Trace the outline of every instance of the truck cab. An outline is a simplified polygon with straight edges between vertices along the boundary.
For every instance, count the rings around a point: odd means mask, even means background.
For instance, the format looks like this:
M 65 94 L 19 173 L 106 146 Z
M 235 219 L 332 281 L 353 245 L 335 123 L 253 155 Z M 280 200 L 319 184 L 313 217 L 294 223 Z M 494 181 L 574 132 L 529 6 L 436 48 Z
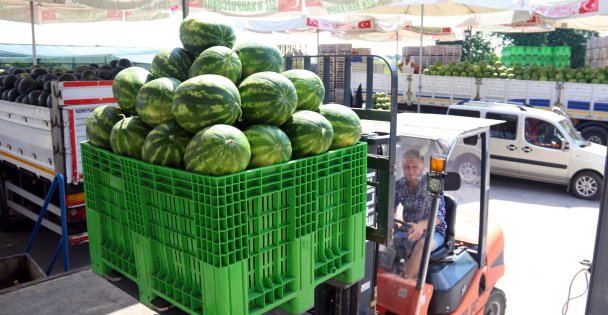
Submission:
M 492 126 L 490 145 L 491 173 L 537 181 L 566 185 L 575 197 L 585 199 L 597 199 L 601 196 L 604 172 L 604 163 L 606 156 L 606 146 L 586 141 L 575 128 L 569 118 L 563 112 L 543 110 L 519 104 L 487 101 L 470 101 L 459 104 L 453 104 L 448 107 L 448 115 L 462 116 L 503 120 L 503 124 Z M 463 160 L 459 172 L 474 172 Z

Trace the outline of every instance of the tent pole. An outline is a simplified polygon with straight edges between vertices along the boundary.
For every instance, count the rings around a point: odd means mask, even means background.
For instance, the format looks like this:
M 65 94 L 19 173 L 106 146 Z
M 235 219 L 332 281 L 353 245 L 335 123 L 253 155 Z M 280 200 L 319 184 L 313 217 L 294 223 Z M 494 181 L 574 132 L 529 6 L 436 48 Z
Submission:
M 419 71 L 418 76 L 418 90 L 417 109 L 417 113 L 421 113 L 421 104 L 422 82 L 422 65 L 423 49 L 423 45 L 424 23 L 424 6 L 425 5 L 421 4 L 421 16 L 420 37 L 420 41 L 419 62 L 418 67 Z
M 320 55 L 320 44 L 319 29 L 316 30 L 316 34 L 317 50 L 317 55 Z
M 32 45 L 32 59 L 33 65 L 37 65 L 36 45 L 35 34 L 34 10 L 34 5 L 33 1 L 29 1 L 30 3 L 30 11 L 31 25 Z
M 185 19 L 189 14 L 189 0 L 182 0 L 182 5 L 183 19 Z
M 396 50 L 395 59 L 395 63 L 398 64 L 399 47 L 399 30 L 397 30 L 396 33 Z

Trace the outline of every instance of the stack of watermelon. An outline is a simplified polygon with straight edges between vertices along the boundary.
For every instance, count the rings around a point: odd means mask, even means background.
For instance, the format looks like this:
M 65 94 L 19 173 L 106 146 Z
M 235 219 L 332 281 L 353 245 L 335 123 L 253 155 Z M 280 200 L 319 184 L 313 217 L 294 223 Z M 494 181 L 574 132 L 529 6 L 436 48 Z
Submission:
M 278 47 L 260 43 L 245 43 L 233 47 L 235 43 L 234 31 L 230 26 L 189 17 L 182 21 L 179 33 L 183 48 L 159 51 L 153 59 L 151 71 L 136 67 L 125 69 L 116 76 L 113 85 L 113 93 L 119 107 L 105 106 L 97 108 L 87 121 L 87 135 L 90 143 L 122 155 L 161 165 L 217 176 L 239 172 L 249 168 L 263 167 L 352 145 L 360 139 L 361 128 L 358 116 L 347 107 L 336 104 L 321 105 L 325 91 L 323 84 L 316 74 L 306 70 L 291 70 L 282 72 L 283 59 Z

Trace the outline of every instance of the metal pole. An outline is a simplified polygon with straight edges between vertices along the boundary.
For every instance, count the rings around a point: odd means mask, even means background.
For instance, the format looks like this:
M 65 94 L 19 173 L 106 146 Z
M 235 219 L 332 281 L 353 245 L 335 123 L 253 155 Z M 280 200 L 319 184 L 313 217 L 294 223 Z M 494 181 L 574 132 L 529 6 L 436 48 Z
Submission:
M 421 16 L 420 37 L 420 43 L 419 60 L 418 69 L 419 67 L 418 80 L 418 90 L 417 109 L 417 113 L 421 113 L 421 104 L 422 82 L 422 73 L 421 69 L 423 53 L 422 54 L 423 46 L 424 22 L 424 6 L 425 5 L 421 4 Z
M 37 65 L 36 45 L 35 34 L 35 28 L 34 23 L 35 25 L 34 14 L 34 5 L 33 1 L 30 1 L 30 12 L 31 24 L 32 44 L 32 57 L 33 65 Z
M 317 55 L 321 55 L 320 48 L 320 42 L 319 31 L 317 28 L 316 32 L 316 36 L 317 48 Z
M 182 5 L 183 19 L 185 19 L 189 14 L 189 0 L 182 0 Z

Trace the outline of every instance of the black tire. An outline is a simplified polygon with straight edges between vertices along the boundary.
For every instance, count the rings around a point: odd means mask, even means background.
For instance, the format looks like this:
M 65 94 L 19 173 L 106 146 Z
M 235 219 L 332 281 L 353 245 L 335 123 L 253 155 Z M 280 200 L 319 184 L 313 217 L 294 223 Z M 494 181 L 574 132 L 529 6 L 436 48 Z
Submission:
M 601 195 L 603 188 L 603 181 L 602 176 L 592 171 L 581 171 L 574 176 L 571 181 L 570 189 L 572 193 L 575 197 L 583 199 L 592 200 L 599 199 Z
M 480 181 L 481 172 L 480 167 L 481 167 L 479 158 L 471 154 L 465 154 L 457 158 L 456 163 L 456 170 L 460 175 L 462 183 L 469 184 L 478 184 Z
M 501 290 L 497 288 L 493 288 L 487 301 L 484 307 L 483 315 L 504 315 L 506 308 L 506 297 L 505 293 Z
M 602 145 L 606 145 L 608 142 L 608 131 L 605 129 L 599 126 L 591 126 L 589 127 L 583 128 L 581 132 L 583 137 L 587 140 L 591 142 L 597 143 Z

